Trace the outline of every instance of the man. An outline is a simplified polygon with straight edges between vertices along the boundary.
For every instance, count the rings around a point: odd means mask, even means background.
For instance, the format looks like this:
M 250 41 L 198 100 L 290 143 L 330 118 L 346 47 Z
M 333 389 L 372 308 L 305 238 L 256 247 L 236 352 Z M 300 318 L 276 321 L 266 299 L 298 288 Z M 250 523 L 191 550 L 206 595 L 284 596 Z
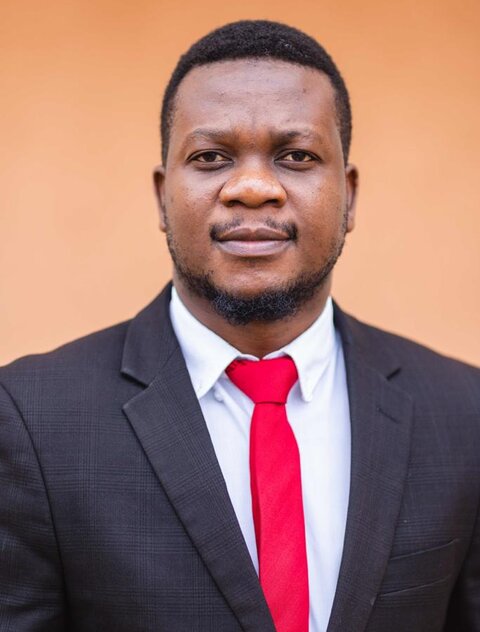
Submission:
M 332 269 L 353 226 L 357 171 L 348 161 L 351 126 L 348 93 L 334 62 L 314 40 L 289 26 L 253 20 L 228 25 L 199 40 L 180 60 L 167 88 L 162 109 L 163 165 L 154 171 L 162 225 L 174 264 L 173 283 L 133 320 L 78 340 L 49 354 L 24 358 L 1 370 L 0 429 L 0 631 L 122 631 L 401 632 L 480 631 L 480 541 L 476 518 L 480 492 L 480 382 L 478 370 L 442 357 L 418 345 L 363 324 L 342 312 L 330 299 Z

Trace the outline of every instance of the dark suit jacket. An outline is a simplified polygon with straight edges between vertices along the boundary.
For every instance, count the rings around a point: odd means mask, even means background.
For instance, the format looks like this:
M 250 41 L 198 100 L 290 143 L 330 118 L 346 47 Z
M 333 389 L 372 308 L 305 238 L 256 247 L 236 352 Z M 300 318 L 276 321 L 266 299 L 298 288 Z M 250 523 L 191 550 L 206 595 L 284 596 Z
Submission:
M 169 319 L 167 289 L 132 321 L 118 325 L 69 344 L 49 354 L 26 357 L 0 370 L 0 631 L 4 632 L 57 632 L 61 630 L 97 632 L 274 632 L 274 627 L 230 501 L 214 450 Z M 413 343 L 360 323 L 335 308 L 335 320 L 344 344 L 352 427 L 352 481 L 343 558 L 328 632 L 480 632 L 480 528 L 475 526 L 480 492 L 480 382 L 478 370 L 443 357 Z

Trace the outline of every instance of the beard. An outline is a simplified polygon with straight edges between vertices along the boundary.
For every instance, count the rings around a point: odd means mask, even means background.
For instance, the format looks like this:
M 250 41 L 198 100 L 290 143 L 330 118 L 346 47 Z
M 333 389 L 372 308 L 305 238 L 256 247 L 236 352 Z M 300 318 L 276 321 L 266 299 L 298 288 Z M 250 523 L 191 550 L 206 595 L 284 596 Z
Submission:
M 311 300 L 322 287 L 328 278 L 343 250 L 347 228 L 347 214 L 345 211 L 340 236 L 336 241 L 330 245 L 328 256 L 319 268 L 308 273 L 302 273 L 284 284 L 263 291 L 251 296 L 243 296 L 239 294 L 235 294 L 214 284 L 211 271 L 199 274 L 186 265 L 185 260 L 181 255 L 167 220 L 166 223 L 166 235 L 168 248 L 178 277 L 193 294 L 208 301 L 216 313 L 233 325 L 246 325 L 253 322 L 265 323 L 288 319 L 296 315 L 302 307 Z

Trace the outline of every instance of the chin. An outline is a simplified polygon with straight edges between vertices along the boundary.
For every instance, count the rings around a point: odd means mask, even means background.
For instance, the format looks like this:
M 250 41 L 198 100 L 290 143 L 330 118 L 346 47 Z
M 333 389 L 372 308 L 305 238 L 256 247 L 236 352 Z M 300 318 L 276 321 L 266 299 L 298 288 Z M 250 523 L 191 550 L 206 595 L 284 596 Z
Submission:
M 275 283 L 252 284 L 252 280 L 246 283 L 231 284 L 226 288 L 216 280 L 212 274 L 198 275 L 177 267 L 177 275 L 189 292 L 204 300 L 208 301 L 215 312 L 231 324 L 236 325 L 246 325 L 254 322 L 261 323 L 272 322 L 291 318 L 320 292 L 328 276 L 324 270 L 316 273 L 300 275 L 296 278 Z
M 291 282 L 284 282 L 284 283 L 247 285 L 239 285 L 213 284 L 218 293 L 224 294 L 242 300 L 253 300 L 260 299 L 266 295 L 273 295 L 279 293 L 284 293 L 291 286 Z

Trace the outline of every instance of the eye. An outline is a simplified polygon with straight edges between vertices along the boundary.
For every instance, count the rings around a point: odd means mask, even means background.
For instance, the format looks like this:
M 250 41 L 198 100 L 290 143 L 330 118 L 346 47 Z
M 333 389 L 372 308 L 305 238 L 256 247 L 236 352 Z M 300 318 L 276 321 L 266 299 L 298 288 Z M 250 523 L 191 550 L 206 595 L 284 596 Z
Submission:
M 214 151 L 205 151 L 195 155 L 191 159 L 191 161 L 196 162 L 202 164 L 220 165 L 231 161 L 221 153 Z
M 278 159 L 281 161 L 295 163 L 305 163 L 312 162 L 316 159 L 312 155 L 307 152 L 300 150 L 294 150 L 284 154 Z

